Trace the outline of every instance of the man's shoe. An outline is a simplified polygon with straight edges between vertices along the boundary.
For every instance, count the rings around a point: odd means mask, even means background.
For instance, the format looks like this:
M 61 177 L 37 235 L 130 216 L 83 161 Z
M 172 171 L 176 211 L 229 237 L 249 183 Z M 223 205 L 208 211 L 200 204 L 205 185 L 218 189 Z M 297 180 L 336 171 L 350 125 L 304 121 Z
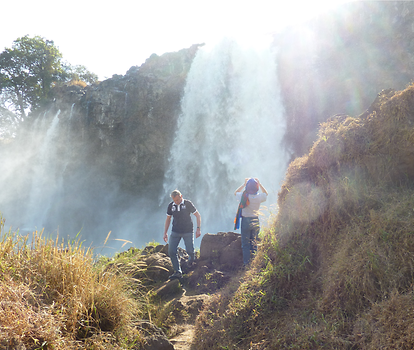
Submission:
M 170 281 L 172 279 L 181 279 L 182 277 L 182 273 L 177 271 L 175 273 L 170 276 L 169 277 Z

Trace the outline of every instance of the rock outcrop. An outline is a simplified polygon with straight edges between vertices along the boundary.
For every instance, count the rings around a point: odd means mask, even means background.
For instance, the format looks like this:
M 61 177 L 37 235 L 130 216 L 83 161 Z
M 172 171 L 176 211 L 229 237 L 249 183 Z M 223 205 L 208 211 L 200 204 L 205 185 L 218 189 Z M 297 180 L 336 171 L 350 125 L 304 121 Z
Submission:
M 213 266 L 217 266 L 219 270 L 233 270 L 238 269 L 243 265 L 241 246 L 241 235 L 233 232 L 220 232 L 216 234 L 204 234 L 200 247 L 200 261 L 204 261 L 208 264 L 213 264 Z
M 188 263 L 188 255 L 184 249 L 178 247 L 178 255 L 184 275 L 184 284 L 201 294 L 212 291 L 207 289 L 212 286 L 206 280 L 206 274 L 209 280 L 214 280 L 216 289 L 221 287 L 236 271 L 242 269 L 242 264 L 241 235 L 233 232 L 220 232 L 216 234 L 205 234 L 202 239 L 200 246 L 200 253 L 194 265 Z M 175 280 L 168 281 L 168 277 L 174 272 L 168 253 L 168 245 L 159 245 L 155 246 L 147 246 L 140 254 L 139 260 L 143 267 L 142 271 L 137 272 L 133 277 L 140 280 L 142 284 L 154 286 L 155 291 L 155 295 L 161 299 L 166 299 L 170 298 L 175 294 L 182 292 Z M 132 253 L 136 248 L 129 248 Z
M 167 53 L 161 56 L 153 55 L 140 67 L 131 67 L 124 76 L 116 75 L 98 84 L 84 87 L 74 85 L 59 87 L 54 90 L 55 99 L 52 112 L 60 111 L 60 121 L 66 125 L 66 136 L 62 135 L 63 146 L 70 144 L 74 148 L 71 153 L 76 156 L 68 163 L 75 167 L 85 163 L 95 167 L 98 173 L 114 179 L 127 191 L 138 192 L 146 187 L 158 188 L 163 179 L 166 163 L 180 110 L 180 104 L 186 77 L 199 45 L 194 45 L 188 49 L 184 49 L 174 53 Z

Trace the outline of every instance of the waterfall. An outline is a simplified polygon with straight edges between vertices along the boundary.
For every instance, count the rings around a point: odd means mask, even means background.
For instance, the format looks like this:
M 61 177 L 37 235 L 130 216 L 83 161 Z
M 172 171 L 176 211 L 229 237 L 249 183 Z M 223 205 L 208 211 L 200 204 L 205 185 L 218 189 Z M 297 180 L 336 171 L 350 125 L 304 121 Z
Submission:
M 269 192 L 269 197 L 262 207 L 265 216 L 276 210 L 277 193 L 287 168 L 288 156 L 281 144 L 285 131 L 284 111 L 280 96 L 275 51 L 268 46 L 264 48 L 247 48 L 230 39 L 225 39 L 213 47 L 203 46 L 197 53 L 188 75 L 175 137 L 169 156 L 169 167 L 165 177 L 161 202 L 167 202 L 172 190 L 179 189 L 184 197 L 194 202 L 202 217 L 203 232 L 233 231 L 233 221 L 238 204 L 233 193 L 248 177 L 257 177 Z
M 74 106 L 75 106 L 75 104 L 74 102 L 71 106 L 70 114 L 69 119 L 70 121 L 72 119 Z
M 58 110 L 46 132 L 38 153 L 33 163 L 32 177 L 32 182 L 26 209 L 25 224 L 29 227 L 41 229 L 43 227 L 38 225 L 44 225 L 47 215 L 47 213 L 52 204 L 51 199 L 56 191 L 56 181 L 55 177 L 56 173 L 56 165 L 54 153 L 55 151 L 54 139 L 57 135 L 58 129 L 60 110 Z M 42 124 L 42 128 L 47 121 L 46 119 L 45 119 Z
M 128 104 L 128 92 L 125 92 L 125 96 L 124 109 L 124 118 L 128 117 L 127 116 L 127 114 L 128 108 L 127 110 Z

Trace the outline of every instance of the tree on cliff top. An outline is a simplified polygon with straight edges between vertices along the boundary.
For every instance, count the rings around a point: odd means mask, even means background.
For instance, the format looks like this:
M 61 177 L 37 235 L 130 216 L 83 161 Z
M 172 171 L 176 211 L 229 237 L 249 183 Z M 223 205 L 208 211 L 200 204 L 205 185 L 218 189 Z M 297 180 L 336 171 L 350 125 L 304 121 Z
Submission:
M 46 40 L 38 36 L 31 38 L 25 36 L 14 41 L 12 48 L 6 48 L 0 55 L 0 85 L 5 103 L 9 102 L 22 119 L 25 117 L 27 108 L 36 108 L 41 102 L 48 95 L 53 81 L 62 79 L 64 73 L 61 62 L 62 55 L 52 41 Z
M 32 37 L 24 36 L 15 40 L 11 48 L 6 48 L 0 55 L 0 87 L 2 102 L 10 107 L 17 113 L 20 120 L 26 118 L 26 111 L 37 107 L 47 98 L 54 83 L 66 81 L 86 77 L 87 82 L 91 83 L 97 81 L 97 76 L 89 72 L 84 66 L 74 66 L 62 64 L 62 55 L 52 40 L 47 40 L 39 36 Z
M 65 69 L 67 75 L 69 80 L 74 82 L 78 82 L 81 81 L 90 84 L 96 83 L 98 80 L 98 76 L 94 73 L 90 72 L 85 66 L 81 65 L 72 66 L 70 65 L 65 65 L 64 69 Z

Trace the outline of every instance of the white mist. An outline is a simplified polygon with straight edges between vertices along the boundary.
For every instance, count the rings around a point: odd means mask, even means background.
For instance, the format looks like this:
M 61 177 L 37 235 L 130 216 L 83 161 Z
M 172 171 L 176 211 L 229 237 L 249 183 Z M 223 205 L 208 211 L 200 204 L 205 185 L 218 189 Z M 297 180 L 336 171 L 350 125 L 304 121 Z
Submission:
M 238 205 L 233 194 L 236 188 L 242 184 L 247 177 L 258 177 L 270 194 L 263 211 L 264 216 L 276 211 L 277 194 L 287 167 L 288 156 L 281 144 L 285 131 L 284 109 L 281 101 L 277 74 L 276 53 L 268 46 L 258 45 L 254 48 L 240 45 L 234 40 L 226 39 L 211 47 L 205 46 L 200 49 L 194 60 L 189 73 L 181 105 L 182 113 L 179 118 L 175 139 L 172 146 L 169 161 L 169 168 L 165 177 L 162 201 L 166 201 L 172 190 L 179 189 L 184 197 L 193 201 L 202 216 L 203 226 L 202 233 L 233 230 L 233 221 Z

